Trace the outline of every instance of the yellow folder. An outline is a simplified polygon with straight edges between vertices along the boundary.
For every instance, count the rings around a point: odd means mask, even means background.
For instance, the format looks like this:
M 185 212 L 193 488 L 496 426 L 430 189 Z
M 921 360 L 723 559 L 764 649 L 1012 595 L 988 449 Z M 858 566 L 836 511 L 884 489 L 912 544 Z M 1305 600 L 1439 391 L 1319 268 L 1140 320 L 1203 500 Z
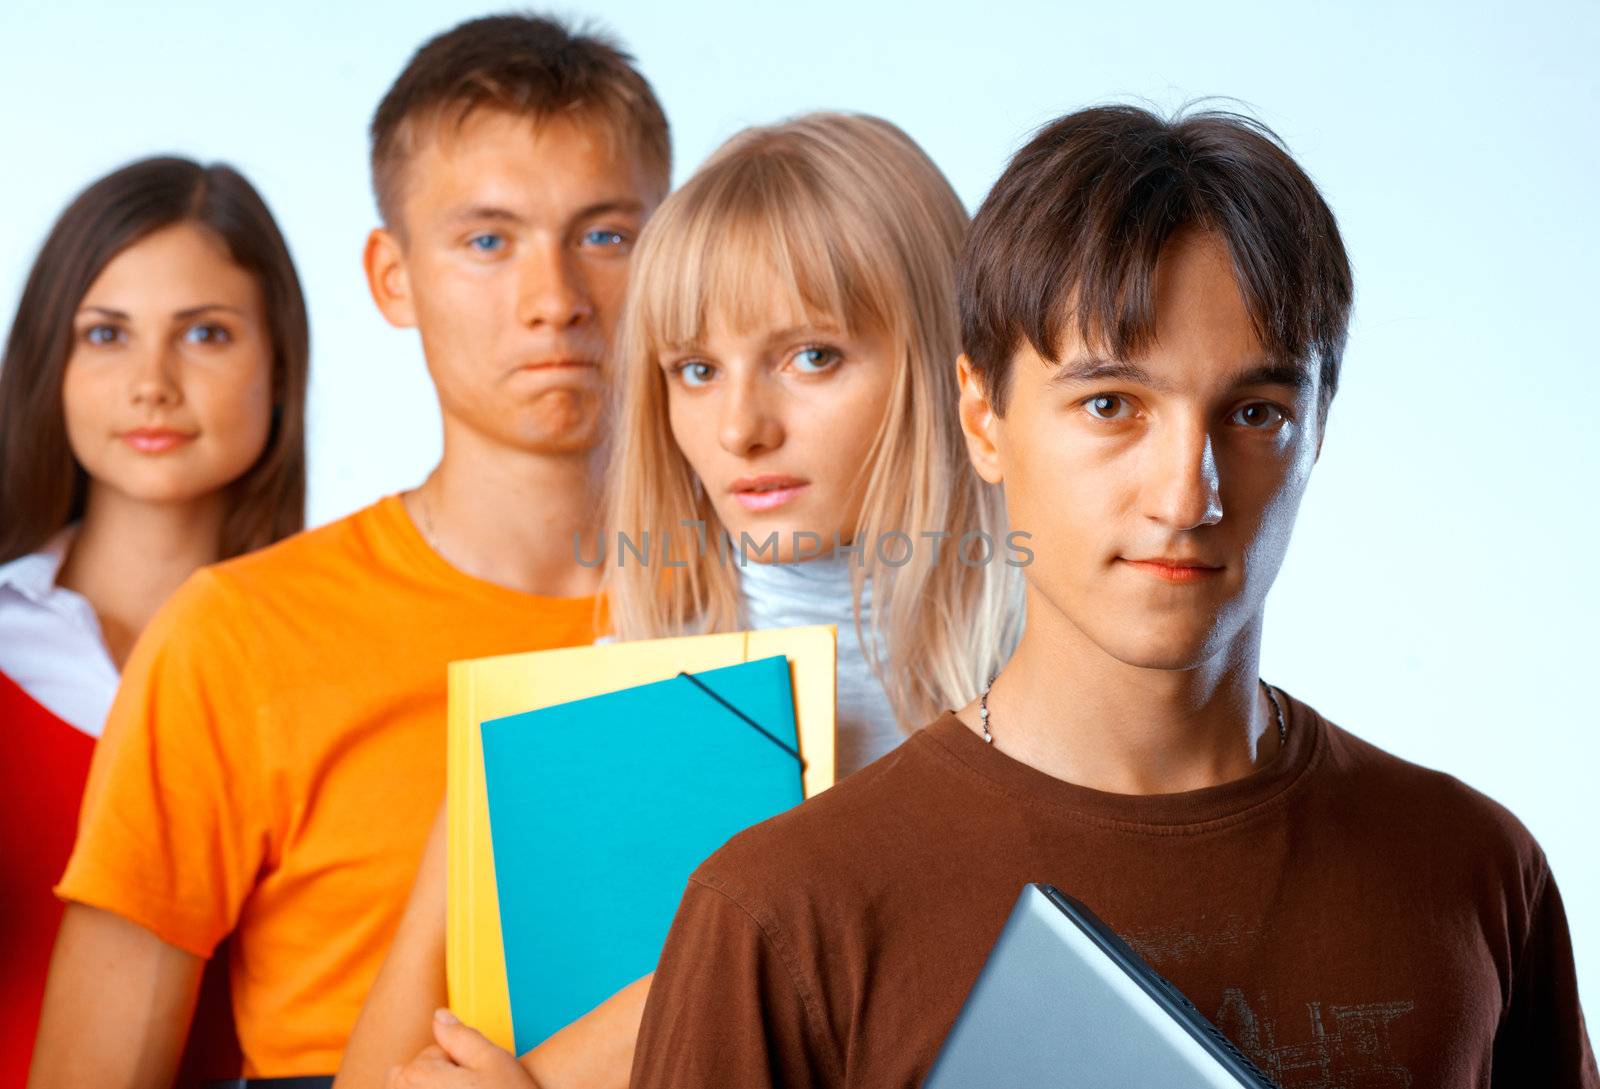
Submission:
M 783 654 L 789 661 L 807 798 L 832 785 L 835 777 L 834 729 L 836 628 L 825 625 L 594 645 L 454 662 L 448 672 L 447 819 L 448 823 L 447 972 L 450 1006 L 459 1017 L 502 1047 L 512 1048 L 513 1033 L 490 830 L 480 726 L 483 721 L 668 679 L 683 671 L 694 673 Z

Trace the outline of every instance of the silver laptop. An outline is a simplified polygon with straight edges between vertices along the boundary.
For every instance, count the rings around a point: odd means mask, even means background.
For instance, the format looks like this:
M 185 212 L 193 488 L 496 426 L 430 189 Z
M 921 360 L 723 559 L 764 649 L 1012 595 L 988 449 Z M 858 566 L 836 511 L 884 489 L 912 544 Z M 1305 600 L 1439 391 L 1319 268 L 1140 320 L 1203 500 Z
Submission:
M 1047 885 L 1026 885 L 925 1081 L 923 1089 L 1190 1089 L 1277 1089 L 1271 1081 L 1185 998 L 1081 903 Z

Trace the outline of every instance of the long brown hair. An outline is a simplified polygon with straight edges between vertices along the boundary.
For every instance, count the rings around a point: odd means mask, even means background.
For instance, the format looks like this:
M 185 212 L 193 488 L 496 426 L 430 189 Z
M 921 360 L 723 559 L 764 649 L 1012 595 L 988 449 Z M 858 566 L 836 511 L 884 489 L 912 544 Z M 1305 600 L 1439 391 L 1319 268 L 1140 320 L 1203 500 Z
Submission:
M 229 503 L 220 533 L 219 558 L 228 558 L 269 544 L 303 529 L 305 493 L 304 408 L 309 356 L 308 322 L 301 286 L 283 236 L 262 198 L 244 177 L 224 163 L 205 166 L 183 158 L 156 157 L 126 165 L 91 185 L 63 212 L 42 245 L 22 293 L 0 365 L 0 563 L 37 550 L 60 528 L 82 516 L 88 493 L 88 476 L 73 456 L 68 440 L 62 399 L 63 377 L 71 352 L 75 313 L 89 288 L 111 260 L 128 247 L 160 229 L 188 221 L 204 226 L 222 239 L 235 263 L 259 279 L 273 352 L 274 413 L 266 447 L 252 467 L 227 487 Z

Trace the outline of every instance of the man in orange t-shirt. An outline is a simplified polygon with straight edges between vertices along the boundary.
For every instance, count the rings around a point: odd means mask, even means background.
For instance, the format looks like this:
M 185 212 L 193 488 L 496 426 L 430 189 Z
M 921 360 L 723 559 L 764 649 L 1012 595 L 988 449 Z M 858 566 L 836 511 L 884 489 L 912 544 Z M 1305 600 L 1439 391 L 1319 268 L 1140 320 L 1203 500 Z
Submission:
M 669 183 L 668 125 L 649 86 L 613 44 L 537 17 L 503 16 L 469 21 L 422 47 L 381 103 L 372 123 L 374 185 L 384 225 L 369 237 L 364 260 L 374 300 L 392 325 L 418 327 L 443 414 L 444 458 L 422 486 L 269 549 L 198 572 L 155 618 L 131 658 L 91 771 L 77 843 L 57 893 L 69 902 L 54 956 L 30 1084 L 41 1087 L 169 1084 L 206 959 L 230 933 L 232 991 L 247 1077 L 332 1074 L 397 922 L 443 788 L 446 663 L 452 660 L 592 641 L 602 623 L 595 570 L 576 563 L 575 541 L 589 552 L 599 531 L 594 467 L 603 425 L 603 359 L 626 285 L 631 245 Z

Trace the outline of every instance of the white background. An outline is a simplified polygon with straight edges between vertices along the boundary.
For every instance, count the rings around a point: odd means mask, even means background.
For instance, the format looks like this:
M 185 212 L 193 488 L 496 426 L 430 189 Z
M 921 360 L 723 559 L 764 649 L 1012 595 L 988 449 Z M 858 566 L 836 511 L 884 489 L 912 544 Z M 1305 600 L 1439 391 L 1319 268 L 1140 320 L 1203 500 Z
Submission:
M 1277 130 L 1320 184 L 1340 220 L 1357 272 L 1358 298 L 1341 391 L 1291 555 L 1270 607 L 1263 674 L 1381 747 L 1452 773 L 1510 806 L 1545 845 L 1566 896 L 1591 1021 L 1600 1002 L 1600 868 L 1596 868 L 1596 641 L 1599 445 L 1592 425 L 1600 382 L 1590 326 L 1597 308 L 1600 6 L 1591 3 L 1296 5 L 1147 0 L 1134 4 L 817 2 L 783 5 L 656 0 L 555 9 L 598 18 L 627 40 L 660 93 L 675 127 L 679 179 L 737 127 L 821 106 L 872 111 L 898 122 L 928 149 L 972 209 L 1030 129 L 1062 111 L 1130 97 L 1168 109 L 1197 96 L 1233 96 Z M 419 480 L 438 455 L 438 422 L 414 337 L 385 327 L 366 296 L 358 255 L 374 214 L 365 177 L 365 125 L 382 92 L 423 38 L 487 8 L 445 2 L 108 4 L 6 0 L 0 8 L 0 298 L 8 322 L 37 243 L 68 198 L 89 180 L 131 158 L 166 150 L 233 162 L 258 184 L 285 227 L 312 305 L 311 521 L 322 522 Z

